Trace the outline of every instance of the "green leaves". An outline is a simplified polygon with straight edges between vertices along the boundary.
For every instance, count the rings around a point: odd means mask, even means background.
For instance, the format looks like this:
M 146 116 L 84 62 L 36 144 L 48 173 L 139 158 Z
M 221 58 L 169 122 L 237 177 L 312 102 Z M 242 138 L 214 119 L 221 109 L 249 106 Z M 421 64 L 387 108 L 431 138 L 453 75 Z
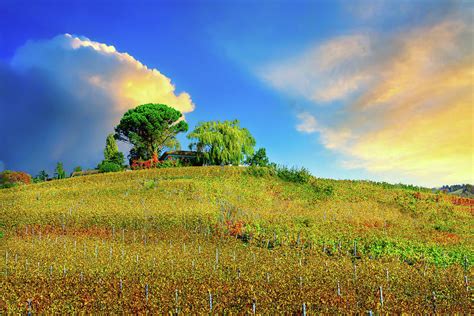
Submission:
M 145 104 L 137 107 L 126 112 L 122 118 L 119 124 L 115 129 L 115 138 L 131 144 L 135 147 L 130 152 L 131 159 L 150 159 L 155 152 L 160 153 L 164 148 L 171 144 L 175 147 L 177 147 L 175 138 L 177 134 L 188 130 L 188 124 L 183 120 L 181 120 L 182 116 L 181 112 L 163 104 Z
M 102 172 L 112 172 L 121 171 L 123 168 L 124 160 L 124 156 L 122 152 L 120 152 L 117 145 L 113 134 L 109 134 L 106 140 L 106 146 L 104 150 L 104 160 L 98 165 L 98 169 Z
M 195 141 L 190 144 L 190 149 L 194 149 L 202 153 L 203 157 L 205 163 L 213 165 L 238 165 L 244 161 L 244 158 L 253 154 L 256 141 L 246 128 L 241 128 L 237 119 L 232 121 L 217 121 L 201 122 L 192 132 L 188 134 L 187 138 Z
M 251 166 L 255 166 L 266 167 L 270 165 L 270 162 L 266 154 L 266 152 L 265 148 L 261 148 L 257 150 L 255 154 L 250 157 L 246 160 L 246 164 L 250 165 Z
M 106 146 L 104 150 L 104 159 L 110 161 L 114 161 L 119 155 L 119 150 L 117 145 L 113 134 L 109 134 L 106 140 Z M 123 163 L 123 161 L 120 161 L 117 163 Z M 122 156 L 122 160 L 123 160 L 123 154 Z
M 62 179 L 66 178 L 66 173 L 63 166 L 63 163 L 59 162 L 58 162 L 55 169 L 55 175 L 56 179 Z

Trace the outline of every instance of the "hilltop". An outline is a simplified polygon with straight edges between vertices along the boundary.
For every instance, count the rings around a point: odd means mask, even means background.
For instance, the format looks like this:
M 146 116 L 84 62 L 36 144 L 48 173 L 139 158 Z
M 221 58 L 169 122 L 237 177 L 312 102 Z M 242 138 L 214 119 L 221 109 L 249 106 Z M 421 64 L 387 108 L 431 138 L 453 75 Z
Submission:
M 304 302 L 309 310 L 331 312 L 337 311 L 360 312 L 371 310 L 432 312 L 432 293 L 438 293 L 435 304 L 438 311 L 468 311 L 468 303 L 463 276 L 469 275 L 474 256 L 472 228 L 473 214 L 469 206 L 455 205 L 446 194 L 433 194 L 428 190 L 406 188 L 364 181 L 348 181 L 312 178 L 304 184 L 286 181 L 270 174 L 250 172 L 248 168 L 230 167 L 181 167 L 90 175 L 0 190 L 0 220 L 4 234 L 0 248 L 6 255 L 0 266 L 6 275 L 1 281 L 0 311 L 24 311 L 26 307 L 18 303 L 34 297 L 37 311 L 78 310 L 117 312 L 121 310 L 136 312 L 150 310 L 164 314 L 178 307 L 181 312 L 206 312 L 209 308 L 209 293 L 214 294 L 212 310 L 218 313 L 247 310 L 255 299 L 261 311 L 299 312 Z M 58 293 L 48 294 L 47 286 L 60 287 L 65 281 L 67 286 Z M 385 302 L 381 303 L 377 293 L 380 286 L 385 288 Z M 127 283 L 128 296 L 121 296 L 123 283 Z M 9 291 L 16 284 L 23 284 L 21 290 Z M 111 303 L 119 295 L 120 307 Z

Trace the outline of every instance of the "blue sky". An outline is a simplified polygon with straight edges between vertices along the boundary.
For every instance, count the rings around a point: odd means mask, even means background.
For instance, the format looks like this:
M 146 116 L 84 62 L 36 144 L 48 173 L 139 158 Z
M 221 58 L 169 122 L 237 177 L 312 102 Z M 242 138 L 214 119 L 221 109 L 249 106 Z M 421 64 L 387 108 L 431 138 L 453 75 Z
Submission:
M 125 80 L 143 88 L 157 90 L 146 94 L 150 102 L 176 102 L 176 107 L 183 110 L 191 128 L 199 121 L 237 119 L 257 138 L 257 147 L 265 147 L 271 160 L 281 164 L 307 167 L 316 176 L 332 178 L 366 179 L 411 183 L 430 186 L 461 182 L 473 182 L 472 119 L 472 77 L 466 70 L 472 69 L 472 30 L 472 6 L 469 2 L 443 1 L 116 1 L 0 1 L 0 122 L 8 136 L 0 144 L 0 160 L 3 168 L 25 170 L 33 174 L 44 168 L 51 172 L 57 159 L 64 161 L 69 171 L 76 165 L 93 168 L 100 160 L 105 137 L 119 118 L 120 113 L 146 99 L 142 91 L 132 94 L 118 91 Z M 441 135 L 452 134 L 462 135 L 459 147 Z M 171 92 L 161 76 L 169 79 L 176 90 Z M 148 70 L 134 71 L 135 62 L 145 65 Z M 157 69 L 161 75 L 150 75 L 150 69 Z M 465 78 L 448 85 L 450 78 Z M 184 148 L 187 143 L 185 136 L 179 136 Z M 115 47 L 113 51 L 105 49 L 98 44 Z M 94 51 L 84 51 L 92 42 Z M 433 148 L 432 139 L 438 139 L 439 144 Z M 122 59 L 125 52 L 133 59 Z M 446 122 L 440 124 L 440 117 L 446 117 Z M 168 91 L 164 97 L 160 89 Z

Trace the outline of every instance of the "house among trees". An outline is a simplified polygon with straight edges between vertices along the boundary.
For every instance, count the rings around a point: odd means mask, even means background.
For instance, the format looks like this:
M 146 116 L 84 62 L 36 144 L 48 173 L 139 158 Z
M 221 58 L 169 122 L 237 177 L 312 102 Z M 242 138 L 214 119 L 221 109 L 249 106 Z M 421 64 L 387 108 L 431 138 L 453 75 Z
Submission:
M 162 154 L 161 158 L 160 156 L 160 161 L 163 161 L 171 159 L 176 160 L 180 160 L 184 165 L 199 166 L 203 165 L 202 160 L 203 159 L 199 159 L 199 152 L 195 151 L 185 151 L 181 150 L 179 151 L 168 151 Z

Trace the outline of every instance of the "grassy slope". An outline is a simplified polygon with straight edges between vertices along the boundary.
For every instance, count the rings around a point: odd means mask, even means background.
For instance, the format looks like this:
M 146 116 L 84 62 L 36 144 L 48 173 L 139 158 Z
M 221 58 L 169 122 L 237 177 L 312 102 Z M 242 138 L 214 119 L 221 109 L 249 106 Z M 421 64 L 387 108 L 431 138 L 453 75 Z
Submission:
M 179 244 L 182 252 L 192 257 L 178 259 L 189 265 L 190 260 L 202 261 L 203 269 L 212 274 L 210 262 L 214 261 L 216 247 L 222 250 L 221 264 L 236 269 L 235 256 L 241 257 L 241 272 L 259 278 L 263 272 L 255 268 L 255 261 L 287 260 L 304 257 L 318 265 L 326 260 L 340 266 L 331 282 L 323 280 L 327 271 L 318 276 L 315 267 L 308 277 L 320 284 L 333 284 L 323 293 L 314 292 L 306 300 L 319 300 L 320 311 L 361 311 L 378 306 L 375 297 L 368 301 L 359 285 L 341 280 L 352 271 L 352 254 L 355 239 L 360 262 L 369 262 L 380 271 L 390 266 L 394 275 L 398 275 L 400 293 L 393 293 L 394 311 L 398 308 L 411 308 L 428 312 L 431 305 L 428 293 L 412 306 L 402 298 L 412 286 L 434 286 L 449 283 L 455 294 L 448 291 L 437 299 L 448 311 L 462 310 L 465 302 L 455 295 L 462 295 L 464 262 L 473 262 L 473 218 L 469 210 L 442 200 L 437 203 L 433 194 L 423 194 L 423 198 L 415 198 L 412 192 L 360 181 L 340 181 L 320 179 L 306 185 L 284 182 L 276 178 L 256 178 L 246 174 L 243 168 L 196 167 L 192 168 L 162 169 L 87 176 L 4 190 L 0 190 L 0 222 L 4 224 L 4 237 L 0 241 L 0 249 L 10 257 L 0 263 L 0 269 L 11 272 L 1 282 L 14 293 L 5 294 L 0 302 L 0 310 L 15 311 L 17 301 L 25 301 L 26 295 L 35 296 L 35 291 L 19 292 L 19 283 L 33 285 L 27 282 L 28 262 L 13 261 L 14 254 L 39 265 L 35 271 L 39 280 L 48 276 L 47 267 L 68 266 L 76 281 L 80 272 L 87 277 L 98 273 L 110 281 L 113 274 L 119 274 L 126 280 L 128 273 L 138 273 L 139 281 L 130 281 L 137 292 L 148 275 L 155 273 L 143 268 L 131 268 L 135 254 L 150 264 L 161 259 L 151 256 L 148 249 L 154 240 L 153 253 L 161 254 L 162 270 L 174 269 L 172 244 Z M 297 310 L 299 303 L 292 305 L 284 300 L 292 295 L 301 298 L 302 284 L 298 290 L 286 288 L 290 276 L 298 277 L 298 262 L 286 262 L 289 271 L 279 271 L 281 264 L 268 265 L 268 271 L 280 276 L 279 283 L 270 288 L 259 281 L 254 282 L 252 291 L 242 288 L 245 293 L 223 294 L 227 279 L 220 274 L 215 280 L 206 275 L 207 288 L 219 292 L 223 311 L 240 295 L 258 297 L 265 309 Z M 59 297 L 73 310 L 87 308 L 83 298 L 75 300 L 66 295 L 38 299 L 37 310 L 65 309 L 65 305 L 54 307 Z M 354 292 L 346 298 L 354 301 L 351 307 L 329 294 L 333 289 L 336 277 Z M 230 237 L 229 230 L 237 223 L 245 223 L 242 232 L 249 243 Z M 422 264 L 424 271 L 418 285 L 406 284 L 414 276 L 407 273 L 412 269 L 420 269 Z M 456 281 L 441 280 L 436 272 L 431 275 L 436 281 L 427 279 L 425 271 L 437 271 L 438 267 Z M 158 312 L 165 312 L 175 307 L 163 297 L 156 306 Z M 113 309 L 97 302 L 92 294 L 90 311 Z M 122 263 L 116 267 L 107 261 L 109 250 L 111 259 L 119 255 L 122 249 Z M 205 312 L 205 294 L 202 303 L 188 307 L 189 311 Z M 365 291 L 371 293 L 378 288 L 376 283 L 368 286 L 370 270 L 368 267 Z M 148 308 L 130 303 L 121 307 L 132 311 Z M 167 275 L 167 280 L 189 278 L 189 270 L 179 270 L 183 275 L 179 278 Z M 258 296 L 265 292 L 265 297 L 271 297 L 267 290 L 274 291 L 273 304 Z M 171 288 L 160 288 L 160 293 L 180 288 L 174 282 Z M 84 256 L 78 259 L 77 247 L 84 247 Z M 333 194 L 321 193 L 328 187 L 333 187 Z M 234 310 L 241 311 L 247 303 L 236 306 Z M 91 252 L 99 262 L 91 262 Z M 79 289 L 80 285 L 73 283 L 71 289 Z M 257 259 L 248 256 L 250 252 L 258 255 Z M 63 282 L 50 277 L 49 282 Z M 199 300 L 190 296 L 187 301 Z M 25 308 L 21 303 L 16 308 Z M 182 311 L 187 311 L 183 302 Z

